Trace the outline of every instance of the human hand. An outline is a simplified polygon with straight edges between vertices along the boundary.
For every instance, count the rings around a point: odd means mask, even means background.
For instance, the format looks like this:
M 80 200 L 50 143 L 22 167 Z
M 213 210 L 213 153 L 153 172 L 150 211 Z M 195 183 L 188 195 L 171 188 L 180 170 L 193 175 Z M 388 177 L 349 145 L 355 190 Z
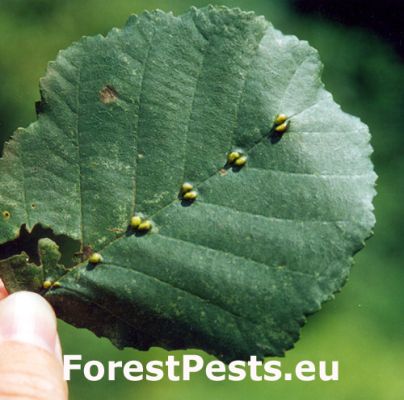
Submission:
M 27 292 L 21 292 L 9 295 L 0 279 L 0 399 L 43 400 L 67 400 L 67 385 L 63 378 L 62 356 L 55 315 L 50 305 L 39 295 Z

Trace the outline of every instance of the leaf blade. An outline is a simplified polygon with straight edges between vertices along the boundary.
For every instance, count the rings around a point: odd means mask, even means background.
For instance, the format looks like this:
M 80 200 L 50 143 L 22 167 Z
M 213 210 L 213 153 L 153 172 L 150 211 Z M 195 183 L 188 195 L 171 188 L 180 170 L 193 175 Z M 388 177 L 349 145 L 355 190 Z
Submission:
M 105 37 L 84 38 L 60 54 L 41 83 L 42 104 L 38 122 L 16 134 L 0 162 L 0 206 L 11 210 L 11 218 L 0 222 L 0 244 L 15 238 L 22 223 L 30 229 L 39 223 L 81 242 L 82 247 L 101 251 L 104 262 L 92 268 L 85 262 L 75 266 L 60 277 L 61 287 L 47 291 L 45 295 L 61 317 L 78 326 L 84 326 L 122 346 L 179 348 L 198 347 L 227 360 L 257 355 L 282 355 L 297 339 L 306 316 L 318 310 L 346 282 L 353 254 L 359 250 L 375 225 L 372 204 L 375 176 L 369 156 L 371 151 L 367 126 L 341 111 L 320 81 L 322 67 L 316 51 L 296 38 L 282 35 L 263 19 L 238 10 L 210 7 L 176 17 L 159 11 L 131 18 L 123 30 L 114 30 Z M 151 234 L 134 235 L 126 229 L 133 212 L 144 214 L 154 222 Z M 276 141 L 270 135 L 276 114 L 287 113 L 290 123 L 288 131 Z M 247 164 L 239 169 L 225 167 L 227 153 L 238 148 L 247 156 Z M 180 188 L 184 181 L 191 181 L 199 194 L 194 203 L 181 203 Z

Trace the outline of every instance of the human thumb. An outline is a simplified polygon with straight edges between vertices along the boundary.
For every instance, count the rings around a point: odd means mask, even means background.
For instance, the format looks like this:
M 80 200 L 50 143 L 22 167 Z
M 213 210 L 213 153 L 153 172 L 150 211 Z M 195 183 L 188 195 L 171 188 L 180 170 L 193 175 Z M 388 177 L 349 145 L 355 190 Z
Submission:
M 61 354 L 55 315 L 51 307 L 41 296 L 27 292 L 17 292 L 0 301 L 0 399 L 49 400 L 67 400 L 67 390 L 66 383 L 63 378 L 63 370 L 61 360 Z

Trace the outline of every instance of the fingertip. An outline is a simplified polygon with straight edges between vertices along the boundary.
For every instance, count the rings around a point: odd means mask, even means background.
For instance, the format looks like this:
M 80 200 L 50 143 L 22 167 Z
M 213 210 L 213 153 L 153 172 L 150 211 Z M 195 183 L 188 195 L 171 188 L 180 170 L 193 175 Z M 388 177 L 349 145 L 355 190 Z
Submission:
M 17 341 L 37 346 L 55 354 L 57 335 L 57 327 L 55 314 L 49 303 L 42 297 L 34 293 L 21 291 L 10 295 L 0 302 L 0 341 Z
M 29 292 L 18 292 L 8 296 L 0 302 L 0 399 L 10 398 L 48 400 L 67 400 L 67 385 L 63 378 L 63 365 L 61 361 L 62 354 L 57 329 L 56 316 L 51 306 L 42 296 Z

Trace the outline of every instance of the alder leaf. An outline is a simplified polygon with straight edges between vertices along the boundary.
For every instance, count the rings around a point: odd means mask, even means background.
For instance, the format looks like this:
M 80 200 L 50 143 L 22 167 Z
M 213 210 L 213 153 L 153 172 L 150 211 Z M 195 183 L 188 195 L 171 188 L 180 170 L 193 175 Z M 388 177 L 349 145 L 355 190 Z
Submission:
M 281 355 L 297 341 L 301 325 L 343 286 L 349 273 L 353 254 L 362 248 L 374 225 L 372 201 L 376 176 L 371 163 L 368 128 L 358 119 L 343 112 L 320 81 L 322 67 L 317 52 L 305 42 L 279 32 L 263 18 L 237 9 L 209 7 L 191 10 L 180 17 L 158 11 L 131 17 L 123 30 L 113 29 L 107 36 L 85 37 L 58 55 L 41 81 L 41 101 L 38 105 L 38 121 L 14 134 L 0 162 L 0 243 L 5 244 L 17 239 L 23 225 L 29 232 L 38 225 L 80 242 L 83 261 L 63 267 L 57 245 L 50 237 L 39 242 L 40 263 L 29 259 L 25 253 L 8 255 L 0 264 L 0 275 L 10 290 L 28 289 L 40 292 L 53 304 L 60 318 L 111 339 L 118 347 L 132 346 L 142 350 L 157 345 L 167 349 L 200 348 L 225 360 L 255 356 Z M 152 223 L 151 231 L 128 228 L 134 214 Z M 180 188 L 185 181 L 193 184 L 195 200 L 185 200 Z M 92 265 L 87 259 L 94 250 L 102 255 L 102 262 Z M 230 152 L 238 152 L 243 161 L 228 163 L 227 158 Z M 280 113 L 287 117 L 285 126 L 275 120 Z M 53 287 L 40 288 L 44 280 L 52 282 Z

